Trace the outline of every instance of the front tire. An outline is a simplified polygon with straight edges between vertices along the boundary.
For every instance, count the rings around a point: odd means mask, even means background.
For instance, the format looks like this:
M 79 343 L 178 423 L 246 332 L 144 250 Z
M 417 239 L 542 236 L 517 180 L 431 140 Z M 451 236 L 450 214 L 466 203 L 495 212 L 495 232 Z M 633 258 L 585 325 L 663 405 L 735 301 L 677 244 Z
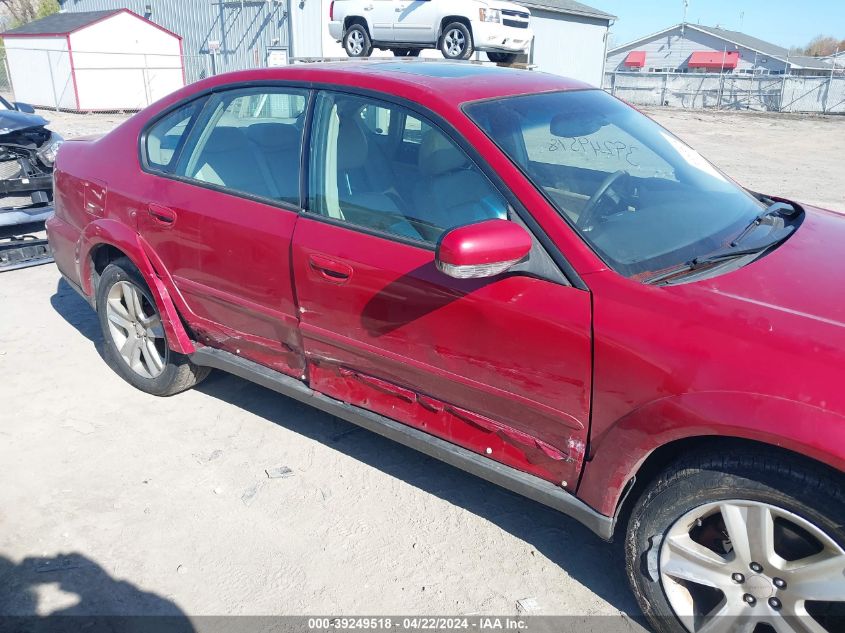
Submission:
M 787 631 L 807 633 L 842 631 L 845 624 L 845 494 L 841 477 L 826 468 L 804 461 L 791 454 L 741 446 L 732 451 L 700 453 L 676 462 L 643 492 L 630 517 L 625 546 L 630 583 L 643 612 L 658 633 L 711 632 L 765 633 Z
M 343 46 L 348 56 L 352 58 L 364 58 L 368 57 L 372 54 L 373 48 L 372 42 L 366 28 L 360 24 L 352 24 L 346 32 L 343 38 Z
M 474 51 L 474 45 L 472 35 L 467 26 L 459 22 L 454 22 L 446 26 L 441 37 L 440 44 L 440 49 L 444 58 L 452 60 L 469 60 Z
M 98 316 L 104 339 L 104 359 L 114 371 L 130 384 L 143 391 L 158 396 L 171 396 L 193 387 L 206 377 L 210 370 L 193 364 L 188 357 L 173 351 L 169 348 L 162 323 L 159 309 L 141 275 L 128 259 L 121 258 L 108 265 L 100 277 L 97 287 L 96 299 Z

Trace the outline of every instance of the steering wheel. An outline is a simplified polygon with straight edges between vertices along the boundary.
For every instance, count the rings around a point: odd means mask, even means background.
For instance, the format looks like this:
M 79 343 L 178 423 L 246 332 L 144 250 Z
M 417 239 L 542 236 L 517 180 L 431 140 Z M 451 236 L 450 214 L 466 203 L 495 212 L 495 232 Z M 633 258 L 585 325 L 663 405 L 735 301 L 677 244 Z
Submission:
M 624 170 L 619 170 L 606 177 L 597 190 L 588 201 L 578 218 L 576 224 L 578 228 L 584 229 L 591 225 L 597 207 L 599 202 L 605 195 L 614 183 L 623 176 L 627 176 L 628 172 Z

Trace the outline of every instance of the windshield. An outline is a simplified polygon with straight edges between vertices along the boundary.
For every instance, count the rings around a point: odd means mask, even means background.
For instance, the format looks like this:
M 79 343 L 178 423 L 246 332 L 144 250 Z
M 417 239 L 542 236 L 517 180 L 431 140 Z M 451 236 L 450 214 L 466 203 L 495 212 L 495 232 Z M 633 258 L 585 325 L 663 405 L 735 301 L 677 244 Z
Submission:
M 730 180 L 692 149 L 645 116 L 601 90 L 588 90 L 537 94 L 469 104 L 464 110 L 546 195 L 564 217 L 611 267 L 629 277 L 644 277 L 703 256 L 725 247 L 766 207 Z

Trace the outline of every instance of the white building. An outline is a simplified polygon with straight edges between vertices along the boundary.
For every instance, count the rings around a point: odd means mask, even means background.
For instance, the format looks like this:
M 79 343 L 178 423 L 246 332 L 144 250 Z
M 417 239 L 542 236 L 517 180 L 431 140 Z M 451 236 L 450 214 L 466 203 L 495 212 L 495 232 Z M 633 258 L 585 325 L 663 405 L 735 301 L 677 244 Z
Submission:
M 687 23 L 679 24 L 612 49 L 607 54 L 607 72 L 654 72 L 687 73 L 694 72 L 769 75 L 824 75 L 825 68 L 829 73 L 830 65 L 820 58 L 791 55 L 787 49 L 740 32 L 720 28 Z
M 144 18 L 125 9 L 105 11 L 55 14 L 3 33 L 10 78 L 16 100 L 38 106 L 79 111 L 138 110 L 185 85 L 181 37 Z
M 533 61 L 538 70 L 570 77 L 598 86 L 602 85 L 609 29 L 616 17 L 578 2 L 567 0 L 555 0 L 523 1 L 515 0 L 531 10 L 532 15 L 530 25 L 535 35 Z

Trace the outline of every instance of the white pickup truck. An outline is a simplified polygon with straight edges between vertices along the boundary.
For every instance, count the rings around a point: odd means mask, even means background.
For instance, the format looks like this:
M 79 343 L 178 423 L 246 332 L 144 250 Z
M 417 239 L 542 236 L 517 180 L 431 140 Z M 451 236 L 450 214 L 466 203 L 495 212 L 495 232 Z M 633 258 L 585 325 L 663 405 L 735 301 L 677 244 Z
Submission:
M 490 60 L 499 63 L 511 63 L 521 54 L 526 54 L 530 47 L 533 35 L 529 27 L 530 11 L 522 6 L 495 0 L 335 0 L 331 3 L 329 29 L 332 38 L 342 43 L 349 57 L 369 57 L 375 48 L 393 51 L 396 56 L 417 56 L 422 49 L 439 48 L 446 59 L 469 59 L 475 51 L 485 51 Z

